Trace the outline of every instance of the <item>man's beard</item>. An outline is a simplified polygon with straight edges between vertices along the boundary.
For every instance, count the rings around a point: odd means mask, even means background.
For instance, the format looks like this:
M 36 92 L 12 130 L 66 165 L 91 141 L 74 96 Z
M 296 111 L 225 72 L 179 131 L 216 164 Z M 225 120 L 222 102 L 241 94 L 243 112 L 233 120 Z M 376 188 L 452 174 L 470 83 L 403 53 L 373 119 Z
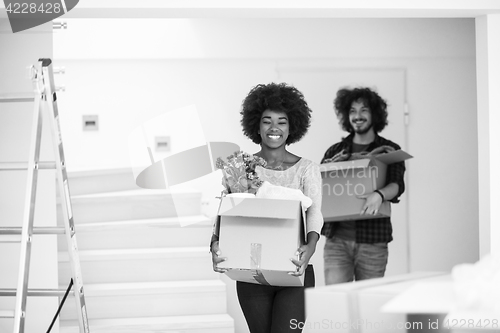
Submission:
M 353 132 L 362 135 L 368 133 L 372 128 L 373 127 L 373 123 L 369 123 L 371 124 L 367 127 L 363 128 L 358 128 L 351 125 Z

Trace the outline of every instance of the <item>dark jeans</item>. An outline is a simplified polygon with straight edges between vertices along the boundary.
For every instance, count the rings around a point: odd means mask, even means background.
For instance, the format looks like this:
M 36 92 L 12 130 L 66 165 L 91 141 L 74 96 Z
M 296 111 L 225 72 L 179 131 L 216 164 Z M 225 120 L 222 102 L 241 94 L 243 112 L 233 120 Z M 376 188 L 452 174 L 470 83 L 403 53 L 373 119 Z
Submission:
M 310 287 L 314 287 L 315 283 L 314 271 L 312 265 L 309 264 L 305 272 L 304 287 L 282 287 L 270 286 L 241 282 L 236 282 L 237 291 L 239 302 L 251 333 L 274 333 L 291 332 L 298 333 L 305 321 L 305 304 L 304 289 Z

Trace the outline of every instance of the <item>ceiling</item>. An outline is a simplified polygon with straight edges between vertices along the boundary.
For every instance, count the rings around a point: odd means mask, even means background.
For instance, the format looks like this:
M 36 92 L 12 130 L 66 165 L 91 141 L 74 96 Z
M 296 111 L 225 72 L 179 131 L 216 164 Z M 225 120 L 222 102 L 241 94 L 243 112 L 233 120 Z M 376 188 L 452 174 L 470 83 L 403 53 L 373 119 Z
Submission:
M 64 15 L 68 18 L 210 18 L 246 17 L 251 18 L 345 18 L 355 17 L 360 18 L 445 18 L 476 17 L 488 14 L 500 14 L 500 0 L 410 0 L 406 1 L 396 0 L 255 0 L 133 0 L 81 0 L 73 10 Z M 4 4 L 0 2 L 0 17 L 7 17 Z

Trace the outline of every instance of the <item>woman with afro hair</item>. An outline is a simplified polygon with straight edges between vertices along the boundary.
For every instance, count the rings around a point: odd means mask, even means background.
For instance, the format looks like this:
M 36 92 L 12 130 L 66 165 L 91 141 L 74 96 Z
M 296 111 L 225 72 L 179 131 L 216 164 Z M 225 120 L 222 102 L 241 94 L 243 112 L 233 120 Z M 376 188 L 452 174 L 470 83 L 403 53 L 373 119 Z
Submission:
M 302 93 L 294 87 L 284 83 L 257 84 L 242 102 L 241 123 L 244 134 L 255 143 L 260 145 L 260 151 L 254 154 L 264 159 L 267 163 L 265 168 L 258 166 L 256 170 L 259 178 L 272 184 L 300 190 L 314 202 L 306 211 L 306 243 L 298 248 L 295 254 L 297 259 L 290 258 L 296 266 L 296 271 L 288 273 L 294 276 L 304 275 L 304 287 L 287 287 L 256 284 L 237 281 L 236 285 L 239 302 L 251 333 L 300 332 L 305 319 L 304 289 L 315 285 L 314 271 L 309 262 L 315 251 L 323 223 L 321 211 L 321 177 L 318 165 L 311 161 L 293 154 L 285 148 L 289 145 L 299 141 L 306 133 L 310 125 L 311 111 L 306 102 Z M 214 238 L 211 247 L 214 270 L 218 272 L 225 272 L 216 265 L 227 259 L 217 256 L 220 254 L 218 241 Z

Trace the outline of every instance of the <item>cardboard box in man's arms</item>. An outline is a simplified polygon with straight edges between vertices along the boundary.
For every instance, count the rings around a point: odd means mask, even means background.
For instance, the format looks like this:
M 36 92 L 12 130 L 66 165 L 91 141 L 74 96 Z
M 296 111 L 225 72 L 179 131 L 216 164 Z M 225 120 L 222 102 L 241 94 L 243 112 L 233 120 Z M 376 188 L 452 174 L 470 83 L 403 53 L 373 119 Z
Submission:
M 390 164 L 403 161 L 413 157 L 402 150 L 396 151 L 369 157 L 361 159 L 321 164 L 320 168 L 323 180 L 322 187 L 323 198 L 322 203 L 322 212 L 325 222 L 368 219 L 390 216 L 391 212 L 390 202 L 385 201 L 381 206 L 377 215 L 360 214 L 362 208 L 365 202 L 365 199 L 356 198 L 359 195 L 372 192 L 385 186 L 387 167 Z

